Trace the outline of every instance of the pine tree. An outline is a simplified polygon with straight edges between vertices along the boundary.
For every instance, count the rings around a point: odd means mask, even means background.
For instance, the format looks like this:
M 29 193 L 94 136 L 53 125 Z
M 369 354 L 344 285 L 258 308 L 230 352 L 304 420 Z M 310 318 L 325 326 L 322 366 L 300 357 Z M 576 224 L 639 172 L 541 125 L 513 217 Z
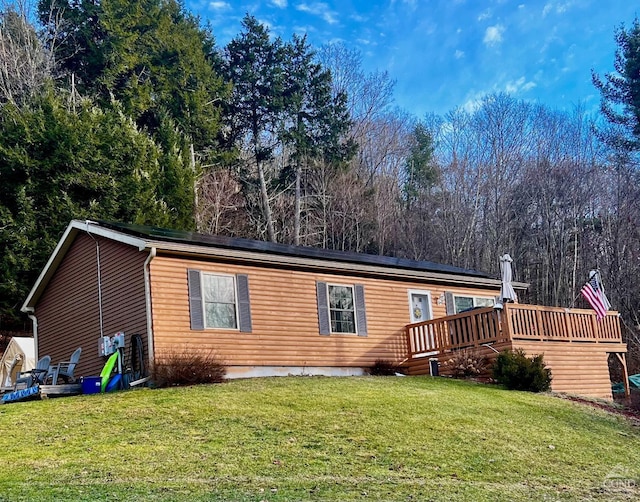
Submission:
M 604 138 L 608 143 L 621 148 L 626 151 L 640 151 L 640 22 L 636 17 L 630 29 L 625 29 L 624 24 L 616 30 L 615 39 L 617 46 L 614 63 L 615 72 L 606 74 L 604 80 L 592 70 L 592 79 L 595 86 L 601 93 L 601 110 L 607 121 L 615 128 Z
M 278 144 L 278 128 L 284 108 L 283 92 L 284 78 L 283 64 L 285 55 L 282 42 L 278 37 L 271 41 L 268 29 L 248 14 L 242 21 L 243 31 L 225 47 L 225 61 L 223 66 L 226 77 L 233 87 L 228 109 L 228 117 L 230 129 L 229 139 L 236 144 L 246 142 L 249 147 L 260 193 L 261 207 L 269 241 L 276 242 L 276 234 L 272 213 L 266 169 L 265 163 L 272 158 L 274 150 Z
M 306 38 L 294 35 L 292 41 L 285 46 L 285 56 L 284 117 L 284 124 L 281 136 L 283 142 L 290 146 L 293 172 L 295 177 L 294 244 L 300 245 L 302 202 L 302 181 L 303 173 L 314 161 L 339 163 L 350 159 L 356 150 L 352 141 L 345 140 L 345 136 L 351 125 L 346 106 L 346 97 L 342 92 L 333 97 L 331 73 L 316 61 L 314 50 L 308 45 Z

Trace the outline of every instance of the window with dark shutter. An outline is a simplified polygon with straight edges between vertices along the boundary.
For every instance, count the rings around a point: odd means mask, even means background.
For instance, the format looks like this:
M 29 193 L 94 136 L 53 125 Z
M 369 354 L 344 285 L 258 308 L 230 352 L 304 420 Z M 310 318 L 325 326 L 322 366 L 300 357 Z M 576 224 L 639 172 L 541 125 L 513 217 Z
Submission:
M 367 328 L 366 309 L 364 291 L 364 286 L 357 283 L 354 287 L 355 295 L 355 299 L 357 322 L 357 332 L 358 336 L 368 336 Z
M 203 307 L 200 270 L 188 269 L 188 290 L 189 298 L 190 318 L 191 330 L 204 330 L 204 314 Z
M 327 295 L 327 284 L 324 282 L 316 282 L 317 296 L 318 315 L 319 323 L 319 335 L 330 335 L 330 328 L 329 311 Z
M 237 329 L 242 332 L 252 332 L 252 325 L 248 276 L 244 274 L 230 275 L 203 273 L 199 270 L 193 269 L 188 269 L 188 286 L 191 330 L 202 330 L 206 328 Z
M 338 334 L 356 334 L 360 336 L 367 336 L 368 332 L 367 325 L 364 285 L 348 285 L 328 284 L 319 280 L 316 284 L 317 290 L 319 329 L 321 335 Z
M 252 325 L 250 304 L 249 291 L 248 275 L 244 274 L 237 274 L 236 277 L 238 302 L 239 324 L 239 328 L 241 332 L 252 332 Z
M 445 292 L 445 299 L 446 315 L 452 315 L 456 314 L 454 297 L 453 293 L 449 292 Z

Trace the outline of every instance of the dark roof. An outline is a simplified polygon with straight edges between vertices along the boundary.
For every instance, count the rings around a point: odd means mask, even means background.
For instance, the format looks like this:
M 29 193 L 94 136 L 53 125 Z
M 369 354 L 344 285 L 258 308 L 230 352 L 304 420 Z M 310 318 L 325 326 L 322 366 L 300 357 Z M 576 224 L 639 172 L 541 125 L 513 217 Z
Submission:
M 247 239 L 214 235 L 210 235 L 193 232 L 167 229 L 155 227 L 121 223 L 110 222 L 99 220 L 101 226 L 133 236 L 144 239 L 240 250 L 316 259 L 381 266 L 388 267 L 487 278 L 492 278 L 484 273 L 476 271 L 428 261 L 420 261 L 402 258 L 348 252 L 309 247 L 287 245 Z

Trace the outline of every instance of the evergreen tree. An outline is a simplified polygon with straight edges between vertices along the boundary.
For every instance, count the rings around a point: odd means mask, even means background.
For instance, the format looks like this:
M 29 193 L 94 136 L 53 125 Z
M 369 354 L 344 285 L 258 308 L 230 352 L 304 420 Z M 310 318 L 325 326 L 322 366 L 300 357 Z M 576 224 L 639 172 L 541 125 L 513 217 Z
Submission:
M 274 150 L 278 144 L 278 128 L 284 108 L 283 92 L 284 78 L 283 64 L 285 55 L 282 42 L 279 38 L 270 41 L 269 30 L 252 16 L 246 15 L 242 23 L 243 31 L 225 47 L 224 74 L 234 87 L 228 104 L 229 140 L 235 144 L 247 144 L 249 148 L 253 167 L 257 176 L 257 181 L 260 192 L 261 210 L 265 224 L 269 241 L 276 242 L 276 235 L 271 206 L 267 176 L 265 163 L 272 158 Z
M 181 133 L 187 135 L 201 154 L 215 142 L 219 129 L 219 102 L 226 92 L 226 87 L 214 69 L 216 58 L 214 38 L 210 31 L 200 28 L 198 19 L 185 11 L 182 5 L 174 0 L 112 0 L 90 1 L 40 0 L 40 21 L 46 26 L 47 44 L 55 52 L 60 76 L 69 84 L 73 80 L 74 90 L 83 95 L 95 96 L 102 105 L 108 105 L 114 98 L 123 104 L 125 113 L 133 117 L 138 125 L 154 132 L 163 127 L 159 122 L 166 117 L 170 118 Z
M 118 108 L 101 110 L 89 100 L 74 100 L 71 95 L 59 96 L 51 89 L 20 107 L 8 103 L 0 107 L 0 241 L 0 316 L 13 318 L 70 219 L 105 219 L 163 226 L 182 226 L 183 208 L 182 201 L 166 199 L 163 195 L 163 184 L 168 183 L 190 187 L 189 182 L 168 179 L 163 171 L 168 166 L 179 166 L 189 161 L 177 145 L 171 151 L 161 147 Z
M 434 145 L 432 135 L 424 123 L 419 122 L 413 127 L 412 140 L 408 156 L 405 162 L 405 173 L 406 179 L 404 185 L 404 195 L 409 209 L 427 190 L 433 186 L 437 178 L 437 172 L 433 163 Z
M 602 97 L 601 110 L 608 122 L 614 126 L 614 131 L 604 138 L 610 144 L 628 151 L 640 151 L 640 22 L 636 17 L 630 29 L 625 29 L 624 24 L 616 30 L 615 37 L 617 47 L 614 63 L 615 72 L 606 74 L 604 80 L 592 70 L 592 79 L 595 86 L 600 92 Z
M 160 185 L 162 198 L 174 208 L 174 223 L 188 229 L 194 228 L 195 182 L 201 164 L 209 164 L 219 153 L 216 148 L 220 124 L 219 103 L 228 90 L 214 69 L 216 58 L 214 39 L 210 31 L 200 28 L 198 19 L 185 11 L 184 7 L 175 0 L 113 0 L 89 1 L 41 0 L 39 7 L 41 22 L 45 23 L 48 45 L 56 54 L 60 73 L 67 83 L 74 82 L 72 92 L 93 96 L 102 107 L 115 107 L 134 119 L 137 125 L 153 135 L 170 161 L 160 167 L 165 180 Z
M 292 148 L 291 158 L 295 181 L 294 238 L 294 244 L 300 245 L 300 238 L 302 203 L 302 175 L 313 161 L 340 163 L 350 159 L 355 152 L 355 144 L 344 139 L 351 125 L 346 106 L 346 95 L 339 93 L 333 97 L 331 73 L 316 61 L 314 52 L 307 42 L 306 38 L 294 35 L 292 41 L 285 46 L 285 52 L 284 121 L 284 126 L 281 136 L 283 142 Z

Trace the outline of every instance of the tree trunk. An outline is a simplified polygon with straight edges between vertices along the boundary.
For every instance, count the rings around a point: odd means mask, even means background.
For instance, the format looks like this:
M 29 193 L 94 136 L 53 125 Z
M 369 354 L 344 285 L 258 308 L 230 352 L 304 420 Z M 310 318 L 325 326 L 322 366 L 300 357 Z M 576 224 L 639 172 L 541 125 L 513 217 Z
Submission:
M 301 215 L 301 174 L 302 170 L 300 164 L 298 164 L 296 169 L 295 190 L 295 197 L 294 220 L 294 245 L 299 246 L 300 244 Z
M 273 220 L 268 194 L 264 173 L 263 165 L 261 162 L 257 162 L 260 186 L 260 190 L 263 208 L 263 211 L 266 222 L 268 237 L 270 242 L 276 242 Z

